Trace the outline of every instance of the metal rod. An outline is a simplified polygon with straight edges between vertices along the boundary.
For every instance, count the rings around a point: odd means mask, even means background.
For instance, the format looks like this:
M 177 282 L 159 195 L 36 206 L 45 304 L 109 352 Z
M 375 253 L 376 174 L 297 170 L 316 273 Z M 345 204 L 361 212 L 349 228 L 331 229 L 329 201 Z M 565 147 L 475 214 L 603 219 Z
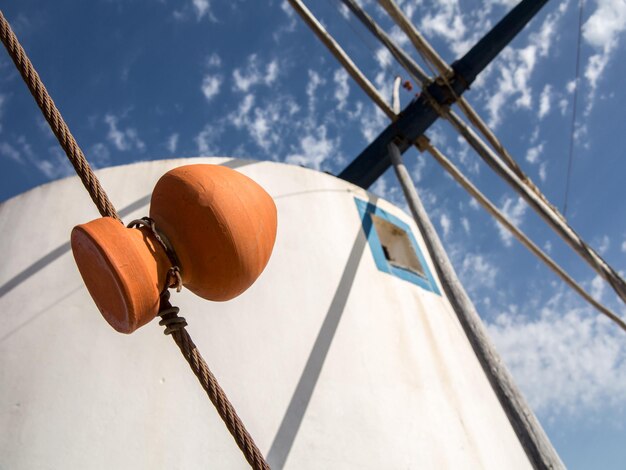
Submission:
M 363 90 L 379 107 L 390 119 L 394 120 L 397 117 L 391 108 L 373 85 L 358 68 L 342 48 L 326 30 L 305 5 L 301 0 L 288 0 L 290 4 L 317 36 Z
M 411 102 L 398 117 L 398 119 L 390 125 L 378 136 L 349 164 L 337 176 L 342 179 L 367 189 L 391 166 L 386 146 L 391 142 L 396 142 L 402 153 L 411 147 L 417 138 L 421 135 L 440 117 L 433 107 L 428 104 L 428 98 L 422 93 L 418 99 Z
M 451 75 L 453 72 L 451 68 L 439 55 L 413 25 L 396 4 L 393 0 L 378 0 L 379 4 L 385 9 L 388 14 L 404 32 L 417 50 L 425 57 L 425 59 L 434 65 L 440 74 L 445 75 Z
M 484 135 L 488 142 L 524 185 L 535 193 L 545 204 L 551 210 L 555 212 L 557 217 L 564 220 L 564 218 L 545 196 L 533 183 L 530 178 L 526 175 L 503 145 L 469 103 L 461 95 L 456 102 L 472 124 Z M 393 0 L 378 0 L 381 5 L 409 38 L 416 49 L 426 57 L 437 69 L 444 78 L 452 71 L 449 67 L 421 34 L 415 28 Z M 623 297 L 619 292 L 619 281 L 615 281 L 618 287 L 616 291 L 623 301 Z M 587 262 L 594 262 L 591 254 L 589 259 L 585 258 Z M 610 277 L 620 276 L 613 272 Z M 610 283 L 615 288 L 614 283 Z M 582 239 L 578 237 L 583 244 Z
M 419 197 L 415 187 L 404 164 L 399 150 L 395 144 L 391 143 L 388 148 L 390 158 L 410 209 L 428 250 L 445 293 L 464 330 L 469 341 L 491 385 L 533 467 L 539 469 L 560 469 L 564 467 L 537 419 L 517 388 L 511 376 L 488 337 L 476 309 L 461 284 Z
M 529 204 L 589 265 L 609 283 L 620 298 L 626 303 L 626 283 L 616 271 L 610 266 L 590 247 L 582 239 L 567 223 L 559 212 L 545 198 L 538 190 L 533 190 L 525 176 L 521 177 L 506 165 L 454 112 L 442 107 L 437 107 L 437 113 L 443 112 L 445 116 L 464 137 L 490 167 L 517 191 Z M 368 188 L 391 164 L 388 153 L 384 151 L 385 146 L 400 135 L 415 141 L 436 119 L 436 114 L 428 100 L 421 98 L 409 105 L 398 122 L 392 124 L 353 161 L 338 177 Z M 292 5 L 302 16 L 358 83 L 368 94 L 378 96 L 374 101 L 389 116 L 395 116 L 394 112 L 378 93 L 371 83 L 365 78 L 332 38 L 299 0 L 289 0 Z M 400 150 L 405 151 L 410 145 L 405 141 Z M 359 75 L 364 80 L 356 80 Z M 347 60 L 342 60 L 343 55 Z
M 427 85 L 431 80 L 427 73 L 401 49 L 400 49 L 386 33 L 354 0 L 341 0 L 373 35 L 383 44 L 396 59 L 411 75 L 414 80 L 420 84 Z
M 393 111 L 398 115 L 401 111 L 401 106 L 399 92 L 402 79 L 400 76 L 395 76 L 394 80 L 392 92 L 392 105 Z
M 415 48 L 427 62 L 432 64 L 441 76 L 443 81 L 447 81 L 454 73 L 450 66 L 443 60 L 427 40 L 419 32 L 393 0 L 379 0 L 379 4 L 385 9 L 388 14 L 404 32 Z M 499 140 L 493 133 L 467 100 L 462 96 L 457 97 L 457 104 L 470 121 L 485 137 L 489 143 L 496 151 L 509 167 L 524 181 L 530 184 L 531 188 L 540 194 L 538 189 L 523 172 L 517 163 Z M 449 87 L 453 93 L 453 88 Z
M 589 265 L 609 283 L 620 298 L 626 303 L 626 282 L 590 247 L 582 239 L 568 224 L 555 207 L 550 204 L 538 188 L 534 185 L 470 106 L 466 103 L 466 111 L 484 132 L 504 158 L 506 164 L 452 111 L 448 107 L 439 105 L 429 94 L 434 84 L 423 90 L 428 103 L 438 114 L 451 122 L 455 128 L 468 142 L 494 171 L 512 186 L 544 219 Z M 365 14 L 353 0 L 343 0 L 359 18 L 390 51 L 396 50 L 396 55 L 402 58 L 401 64 L 410 74 L 417 65 L 413 60 L 395 46 L 370 17 Z M 361 155 L 368 152 L 372 154 L 392 139 L 384 132 Z M 427 115 L 422 116 L 418 114 L 413 125 L 418 124 L 422 134 L 430 124 Z M 356 165 L 350 164 L 339 177 L 350 176 L 349 171 Z M 411 136 L 416 139 L 420 136 L 406 132 L 398 132 L 405 137 Z M 397 123 L 400 128 L 402 123 L 411 113 L 405 113 L 406 117 Z M 511 176 L 503 173 L 505 167 Z M 515 13 L 512 10 L 506 18 Z M 457 97 L 454 89 L 451 87 L 453 94 Z M 409 146 L 403 145 L 402 151 Z M 431 48 L 432 54 L 436 54 Z
M 485 162 L 517 192 L 577 254 L 595 271 L 610 284 L 618 296 L 626 303 L 626 283 L 618 273 L 607 263 L 588 245 L 582 239 L 566 221 L 557 210 L 525 185 L 523 181 L 506 165 L 494 153 L 466 123 L 462 121 L 456 113 L 449 111 L 445 117 L 468 142 Z
M 531 252 L 547 265 L 551 269 L 567 284 L 584 299 L 600 312 L 608 317 L 616 323 L 621 328 L 626 332 L 626 322 L 609 309 L 597 301 L 589 294 L 573 279 L 551 258 L 527 237 L 524 233 L 508 220 L 504 214 L 475 187 L 462 173 L 459 169 L 436 148 L 432 146 L 426 137 L 421 137 L 418 142 L 418 147 L 428 151 L 459 184 L 472 196 L 499 222 Z
M 386 147 L 389 142 L 397 141 L 400 151 L 403 152 L 435 122 L 442 106 L 452 103 L 468 88 L 474 76 L 484 69 L 495 56 L 493 51 L 498 51 L 514 38 L 515 34 L 520 31 L 547 0 L 523 0 L 512 10 L 483 38 L 464 56 L 452 66 L 455 72 L 453 81 L 441 84 L 436 81 L 426 86 L 419 99 L 410 104 L 401 115 L 397 123 L 393 123 L 386 129 L 337 176 L 358 185 L 367 188 L 381 176 L 391 164 L 386 153 Z M 403 66 L 418 80 L 419 74 L 411 71 L 416 63 L 389 40 L 385 42 L 379 34 L 380 28 L 374 28 L 375 33 L 387 48 L 396 52 Z M 354 12 L 361 9 L 352 0 L 345 0 Z M 367 24 L 374 21 L 365 14 L 358 17 Z

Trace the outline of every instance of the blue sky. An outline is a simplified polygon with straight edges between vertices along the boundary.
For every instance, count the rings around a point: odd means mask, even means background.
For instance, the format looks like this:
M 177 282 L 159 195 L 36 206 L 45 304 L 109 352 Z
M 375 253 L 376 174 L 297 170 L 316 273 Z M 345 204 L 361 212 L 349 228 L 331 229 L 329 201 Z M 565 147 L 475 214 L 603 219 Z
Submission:
M 284 161 L 337 173 L 388 123 L 287 5 L 280 1 L 138 0 L 45 1 L 39 0 L 1 1 L 0 7 L 13 26 L 88 158 L 98 167 L 160 158 L 222 155 Z M 566 464 L 571 468 L 623 469 L 626 465 L 626 335 L 584 304 L 467 197 L 431 158 L 412 149 L 404 157 L 455 265 L 499 349 Z M 581 79 L 575 83 L 578 2 L 553 0 L 482 75 L 467 96 L 535 182 L 556 206 L 563 208 L 574 87 L 578 86 L 579 99 L 568 220 L 617 270 L 626 271 L 626 158 L 626 92 L 623 87 L 626 19 L 625 0 L 585 0 L 581 56 Z M 0 202 L 40 184 L 72 173 L 7 55 L 0 53 Z M 511 219 L 602 301 L 625 317 L 626 311 L 610 289 L 539 220 L 530 209 L 463 144 L 445 123 L 438 123 L 427 134 Z M 509 0 L 402 1 L 402 6 L 447 62 L 460 56 L 517 2 Z M 333 0 L 307 3 L 387 98 L 395 75 L 406 76 L 370 35 Z M 404 207 L 393 173 L 388 172 L 371 188 L 378 194 Z M 408 52 L 409 44 L 372 0 L 362 3 Z M 402 91 L 403 107 L 413 96 Z

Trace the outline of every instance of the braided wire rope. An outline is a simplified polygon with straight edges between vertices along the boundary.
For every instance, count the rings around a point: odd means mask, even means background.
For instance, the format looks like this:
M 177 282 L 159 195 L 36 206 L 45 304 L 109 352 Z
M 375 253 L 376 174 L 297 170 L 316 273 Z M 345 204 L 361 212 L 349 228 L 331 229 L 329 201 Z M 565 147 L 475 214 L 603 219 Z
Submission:
M 169 301 L 170 292 L 166 289 L 161 296 L 161 302 L 159 315 L 162 319 L 159 324 L 166 327 L 164 334 L 171 335 L 192 370 L 200 382 L 217 411 L 250 465 L 254 470 L 269 470 L 270 468 L 251 436 L 246 429 L 236 411 L 215 377 L 202 357 L 193 341 L 185 328 L 187 324 L 184 318 L 178 317 L 178 307 L 173 307 Z
M 1 10 L 0 11 L 0 38 L 55 135 L 102 216 L 108 216 L 122 221 L 68 127 Z M 161 297 L 160 320 L 159 324 L 166 327 L 164 334 L 171 335 L 177 345 L 248 462 L 254 469 L 269 470 L 270 468 L 248 431 L 205 361 L 185 328 L 187 324 L 184 318 L 178 317 L 178 307 L 173 307 L 169 301 L 169 292 L 166 288 Z

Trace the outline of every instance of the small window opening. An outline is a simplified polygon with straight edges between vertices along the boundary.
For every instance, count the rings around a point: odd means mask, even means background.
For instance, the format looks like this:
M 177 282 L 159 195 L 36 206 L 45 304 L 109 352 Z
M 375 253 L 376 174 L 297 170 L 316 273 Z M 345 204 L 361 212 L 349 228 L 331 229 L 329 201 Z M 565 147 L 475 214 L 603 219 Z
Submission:
M 374 214 L 370 214 L 377 234 L 382 246 L 384 254 L 388 262 L 395 267 L 403 269 L 414 273 L 425 279 L 426 277 L 425 271 L 416 254 L 408 235 L 404 230 L 392 223 Z

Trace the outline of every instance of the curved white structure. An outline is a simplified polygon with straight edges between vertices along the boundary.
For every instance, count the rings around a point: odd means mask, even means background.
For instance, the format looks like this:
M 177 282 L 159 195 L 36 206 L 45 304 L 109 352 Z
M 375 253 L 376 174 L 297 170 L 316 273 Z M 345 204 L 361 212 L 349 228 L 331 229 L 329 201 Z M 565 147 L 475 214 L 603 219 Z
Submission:
M 184 291 L 171 297 L 189 323 L 188 330 L 273 468 L 318 469 L 530 468 L 530 464 L 438 282 L 419 233 L 410 217 L 393 205 L 335 177 L 303 168 L 275 163 L 209 158 L 147 162 L 101 170 L 98 176 L 126 222 L 148 214 L 149 195 L 159 177 L 174 166 L 202 162 L 227 164 L 257 181 L 274 197 L 278 210 L 278 235 L 272 258 L 256 285 L 229 303 L 211 303 Z M 156 321 L 127 336 L 116 333 L 101 317 L 83 285 L 68 246 L 71 227 L 99 216 L 77 178 L 69 178 L 33 189 L 0 205 L 0 312 L 0 468 L 15 469 L 152 469 L 247 468 L 246 462 L 172 340 L 164 336 Z

